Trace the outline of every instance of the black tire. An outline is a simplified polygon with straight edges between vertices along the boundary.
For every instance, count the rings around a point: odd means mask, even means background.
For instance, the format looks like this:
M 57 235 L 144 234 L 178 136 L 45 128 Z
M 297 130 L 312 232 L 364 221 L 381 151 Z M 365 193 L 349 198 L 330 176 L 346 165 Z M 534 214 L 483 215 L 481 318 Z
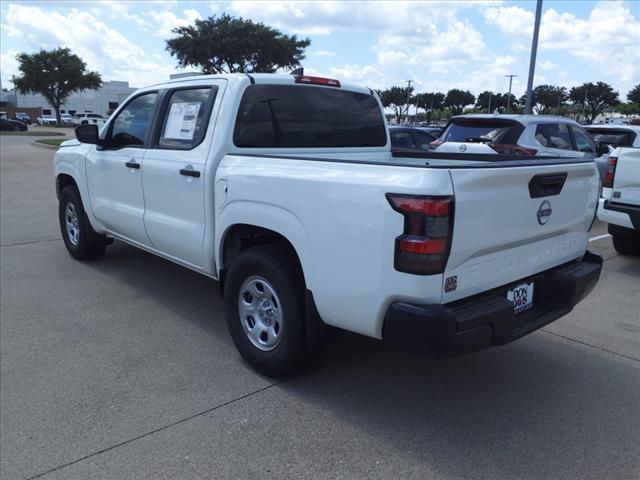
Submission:
M 224 285 L 225 312 L 228 326 L 233 341 L 240 354 L 247 363 L 258 372 L 271 377 L 282 377 L 299 370 L 309 362 L 312 352 L 307 343 L 305 308 L 305 288 L 303 275 L 294 256 L 285 248 L 275 245 L 268 245 L 249 248 L 241 253 L 234 259 L 227 272 Z M 271 351 L 262 350 L 253 344 L 245 330 L 240 315 L 239 301 L 240 290 L 245 281 L 256 276 L 266 280 L 275 293 L 280 303 L 282 322 L 279 341 Z
M 640 255 L 640 232 L 625 228 L 626 229 L 621 229 L 612 234 L 613 246 L 618 253 L 626 255 Z
M 91 260 L 101 257 L 105 252 L 108 242 L 106 237 L 95 232 L 91 226 L 85 212 L 79 192 L 75 186 L 68 186 L 61 192 L 59 203 L 59 220 L 62 237 L 66 247 L 71 256 L 79 260 Z M 77 230 L 73 229 L 77 233 L 76 242 L 72 240 L 71 236 L 66 227 L 67 217 L 67 206 L 71 204 L 76 215 L 77 221 Z

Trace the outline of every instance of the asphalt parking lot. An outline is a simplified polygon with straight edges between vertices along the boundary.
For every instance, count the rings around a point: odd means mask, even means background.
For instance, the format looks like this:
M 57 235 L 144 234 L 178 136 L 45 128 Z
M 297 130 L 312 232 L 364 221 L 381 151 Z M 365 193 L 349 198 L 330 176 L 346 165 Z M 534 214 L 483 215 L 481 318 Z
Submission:
M 227 332 L 216 282 L 118 242 L 111 246 L 101 261 L 82 263 L 70 259 L 59 236 L 52 172 L 53 151 L 29 145 L 33 137 L 1 137 L 0 142 L 1 243 L 0 378 L 0 478 L 5 479 L 118 479 L 305 478 L 322 479 L 399 478 L 442 479 L 640 479 L 640 259 L 616 255 L 602 223 L 593 227 L 591 247 L 605 257 L 603 275 L 595 291 L 568 316 L 513 344 L 454 359 L 436 360 L 386 350 L 379 342 L 347 334 L 338 337 L 313 371 L 279 383 L 254 373 L 239 358 Z

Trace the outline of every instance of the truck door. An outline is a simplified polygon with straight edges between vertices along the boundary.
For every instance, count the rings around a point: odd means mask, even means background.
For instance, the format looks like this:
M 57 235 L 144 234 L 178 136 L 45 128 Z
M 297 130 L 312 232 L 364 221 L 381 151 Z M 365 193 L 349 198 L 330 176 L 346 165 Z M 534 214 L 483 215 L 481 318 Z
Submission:
M 204 241 L 206 229 L 213 229 L 213 220 L 207 221 L 206 208 L 213 205 L 213 193 L 209 202 L 204 197 L 214 186 L 214 171 L 209 172 L 206 167 L 215 121 L 214 106 L 218 105 L 225 80 L 217 80 L 203 85 L 176 88 L 166 92 L 158 121 L 158 132 L 157 139 L 146 152 L 144 159 L 143 185 L 146 208 L 144 218 L 146 230 L 154 247 L 163 253 L 198 267 L 204 266 Z
M 133 98 L 117 115 L 109 125 L 102 146 L 92 148 L 86 159 L 86 167 L 88 187 L 92 210 L 96 218 L 111 232 L 138 243 L 149 246 L 150 242 L 145 230 L 143 217 L 145 208 L 142 186 L 142 163 L 151 128 L 151 124 L 157 104 L 158 92 L 147 92 Z

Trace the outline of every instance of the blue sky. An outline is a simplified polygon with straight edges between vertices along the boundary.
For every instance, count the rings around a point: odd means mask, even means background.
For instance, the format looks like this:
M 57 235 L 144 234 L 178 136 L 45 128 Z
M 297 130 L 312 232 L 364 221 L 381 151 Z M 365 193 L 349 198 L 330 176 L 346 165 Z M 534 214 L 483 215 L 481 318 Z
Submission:
M 15 54 L 63 46 L 69 47 L 107 80 L 126 80 L 136 87 L 165 80 L 176 68 L 176 62 L 165 50 L 165 42 L 174 27 L 193 23 L 195 19 L 226 13 L 266 23 L 284 32 L 311 38 L 311 44 L 303 64 L 306 71 L 358 82 L 374 88 L 383 88 L 413 80 L 418 91 L 446 91 L 451 88 L 465 88 L 476 94 L 483 90 L 506 91 L 509 82 L 503 75 L 515 73 L 513 92 L 520 96 L 525 90 L 535 6 L 535 1 L 519 1 L 343 2 L 203 1 L 133 2 L 97 1 L 1 2 L 1 66 L 2 87 L 10 87 L 10 76 L 16 72 Z M 548 83 L 570 87 L 584 82 L 601 80 L 612 84 L 624 97 L 629 89 L 640 82 L 640 1 L 544 0 L 540 43 L 534 84 Z

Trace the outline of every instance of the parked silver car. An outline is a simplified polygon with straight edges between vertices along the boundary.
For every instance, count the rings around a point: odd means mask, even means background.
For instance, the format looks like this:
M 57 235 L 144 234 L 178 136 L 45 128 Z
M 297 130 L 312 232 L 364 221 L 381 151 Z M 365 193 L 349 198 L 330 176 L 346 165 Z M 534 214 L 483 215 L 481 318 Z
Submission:
M 606 169 L 606 159 L 610 149 L 606 143 L 596 144 L 583 127 L 576 122 L 566 118 L 540 115 L 470 114 L 452 117 L 440 136 L 431 146 L 438 152 L 458 152 L 493 154 L 514 154 L 565 157 L 588 157 L 596 159 L 601 177 Z

